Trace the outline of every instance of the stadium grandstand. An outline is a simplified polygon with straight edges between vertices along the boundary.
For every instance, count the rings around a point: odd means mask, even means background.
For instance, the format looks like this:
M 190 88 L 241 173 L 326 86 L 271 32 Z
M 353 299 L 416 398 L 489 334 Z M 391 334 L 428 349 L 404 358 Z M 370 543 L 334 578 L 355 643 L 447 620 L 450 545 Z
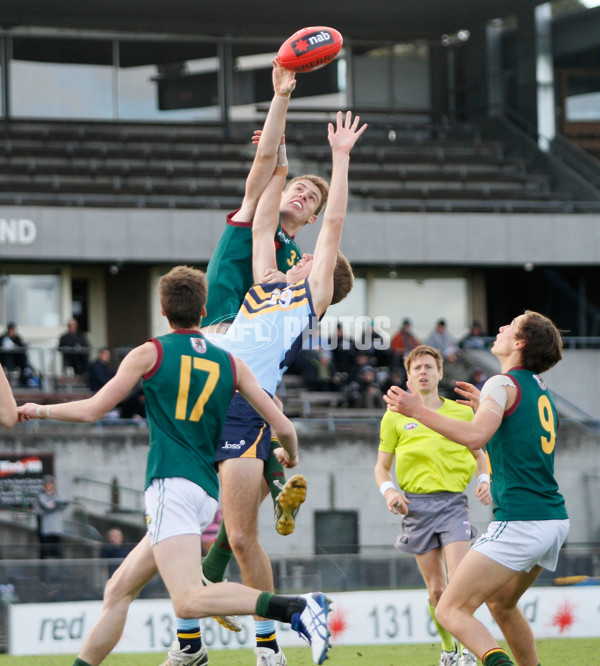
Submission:
M 600 575 L 600 519 L 592 499 L 600 490 L 600 409 L 594 393 L 600 368 L 600 46 L 600 7 L 586 0 L 440 0 L 436 3 L 374 0 L 366 4 L 328 0 L 312 13 L 303 5 L 263 0 L 253 3 L 225 0 L 212 4 L 154 0 L 42 3 L 31 0 L 3 0 L 0 14 L 0 332 L 16 321 L 37 381 L 26 383 L 18 370 L 6 369 L 18 401 L 54 402 L 90 396 L 87 380 L 66 368 L 58 340 L 72 317 L 90 342 L 90 361 L 104 345 L 112 349 L 114 368 L 130 348 L 166 330 L 155 296 L 158 279 L 171 267 L 181 263 L 206 268 L 228 213 L 240 205 L 253 156 L 252 131 L 263 123 L 271 93 L 271 61 L 282 41 L 308 21 L 337 28 L 344 36 L 343 52 L 329 67 L 298 76 L 285 130 L 291 177 L 309 172 L 330 177 L 327 125 L 338 109 L 351 109 L 370 125 L 351 155 L 348 214 L 341 248 L 353 264 L 356 280 L 349 298 L 329 310 L 324 324 L 372 347 L 372 335 L 389 340 L 407 317 L 422 341 L 443 318 L 457 341 L 466 336 L 474 319 L 482 323 L 483 346 L 465 351 L 447 371 L 446 389 L 478 366 L 488 375 L 498 368 L 487 347 L 499 327 L 527 308 L 545 313 L 565 332 L 565 359 L 546 375 L 562 418 L 558 476 L 572 515 L 571 533 L 557 575 Z M 0 477 L 0 592 L 24 602 L 100 599 L 106 572 L 98 559 L 103 532 L 118 524 L 131 544 L 143 534 L 143 483 L 148 429 L 134 409 L 134 418 L 111 418 L 89 427 L 50 423 L 21 425 L 0 433 L 0 462 L 13 465 L 35 456 L 40 462 L 24 486 Z M 421 585 L 413 560 L 389 555 L 398 525 L 383 512 L 372 479 L 382 406 L 353 406 L 338 388 L 312 392 L 300 367 L 284 381 L 280 396 L 299 429 L 303 473 L 310 479 L 310 498 L 293 535 L 283 540 L 275 535 L 268 506 L 261 515 L 261 539 L 272 558 L 277 586 L 287 591 L 311 581 L 329 580 L 334 588 L 345 590 Z M 31 496 L 47 473 L 55 474 L 61 494 L 71 500 L 66 516 L 68 566 L 40 565 Z M 310 251 L 319 232 L 316 225 L 300 233 L 299 244 Z M 480 528 L 489 522 L 489 509 L 472 505 L 473 522 Z M 6 613 L 0 604 L 0 651 L 7 649 Z M 165 596 L 161 582 L 155 580 L 146 596 Z

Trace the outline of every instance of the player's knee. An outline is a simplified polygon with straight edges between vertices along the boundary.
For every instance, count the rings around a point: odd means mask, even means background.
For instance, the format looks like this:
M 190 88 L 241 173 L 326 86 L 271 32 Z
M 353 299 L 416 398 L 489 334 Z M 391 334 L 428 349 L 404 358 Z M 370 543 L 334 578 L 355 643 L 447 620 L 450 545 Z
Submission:
M 490 612 L 497 623 L 500 624 L 504 618 L 510 615 L 516 609 L 516 604 L 507 604 L 506 601 L 500 598 L 495 598 L 493 599 L 489 599 L 486 603 Z
M 435 608 L 435 618 L 440 625 L 449 630 L 451 624 L 452 614 L 447 606 L 443 601 L 444 600 L 439 600 Z
M 183 619 L 196 619 L 199 615 L 199 609 L 192 607 L 189 596 L 178 597 L 172 598 L 173 609 L 177 617 Z
M 241 529 L 234 529 L 230 532 L 228 527 L 228 537 L 229 543 L 235 554 L 236 558 L 243 558 L 252 552 L 257 541 L 256 536 Z
M 440 599 L 445 589 L 446 585 L 440 582 L 431 584 L 428 588 L 430 605 L 437 606 Z

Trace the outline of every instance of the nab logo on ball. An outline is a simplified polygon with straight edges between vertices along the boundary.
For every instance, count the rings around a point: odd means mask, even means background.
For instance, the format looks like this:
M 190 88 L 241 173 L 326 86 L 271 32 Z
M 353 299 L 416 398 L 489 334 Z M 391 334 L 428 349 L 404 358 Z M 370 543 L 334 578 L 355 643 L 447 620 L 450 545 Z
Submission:
M 309 72 L 321 68 L 333 60 L 340 52 L 343 42 L 341 34 L 335 29 L 323 26 L 303 28 L 292 35 L 280 46 L 277 58 L 279 62 L 284 68 L 297 72 Z
M 297 56 L 300 56 L 310 51 L 320 47 L 326 44 L 334 44 L 334 40 L 331 32 L 324 30 L 319 31 L 319 32 L 303 37 L 292 43 L 292 47 Z

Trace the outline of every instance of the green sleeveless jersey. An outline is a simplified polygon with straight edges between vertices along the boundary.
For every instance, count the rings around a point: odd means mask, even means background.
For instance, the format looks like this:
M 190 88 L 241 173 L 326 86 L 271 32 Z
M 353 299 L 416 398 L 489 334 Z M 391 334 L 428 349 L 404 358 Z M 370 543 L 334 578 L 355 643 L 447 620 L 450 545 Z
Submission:
M 563 497 L 560 493 L 554 474 L 554 455 L 557 435 L 558 417 L 550 392 L 540 376 L 530 371 L 522 369 L 513 369 L 506 374 L 514 380 L 518 391 L 515 403 L 504 415 L 501 426 L 486 446 L 491 466 L 491 493 L 496 506 L 494 511 L 496 520 L 544 520 L 568 518 Z
M 207 314 L 203 319 L 202 326 L 206 326 L 223 321 L 232 321 L 236 316 L 246 294 L 253 284 L 252 259 L 252 222 L 238 222 L 231 219 L 237 210 L 227 215 L 227 223 L 208 264 L 206 275 L 208 283 Z M 285 233 L 278 224 L 275 240 L 277 268 L 284 273 L 301 259 L 301 251 L 293 238 Z
M 154 478 L 183 477 L 199 485 L 211 496 L 218 499 L 219 486 L 214 459 L 227 411 L 236 386 L 235 370 L 231 356 L 225 351 L 205 340 L 198 331 L 180 330 L 151 340 L 156 345 L 158 356 L 156 365 L 144 378 L 144 391 L 150 431 L 150 450 L 148 455 L 146 475 L 146 489 Z

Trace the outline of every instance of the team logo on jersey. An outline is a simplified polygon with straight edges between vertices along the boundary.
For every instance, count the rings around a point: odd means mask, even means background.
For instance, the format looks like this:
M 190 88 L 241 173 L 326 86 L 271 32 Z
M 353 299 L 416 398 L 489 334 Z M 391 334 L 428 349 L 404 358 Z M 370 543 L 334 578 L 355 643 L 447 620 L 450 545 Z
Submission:
M 202 338 L 190 338 L 190 342 L 192 347 L 194 351 L 200 354 L 204 354 L 207 350 L 206 341 Z
M 291 243 L 291 240 L 280 228 L 277 232 L 277 242 L 279 242 L 287 245 Z
M 406 424 L 405 423 L 404 429 L 406 430 L 410 430 L 414 429 L 418 427 L 418 423 L 416 422 L 410 422 Z
M 535 374 L 534 373 L 533 377 L 538 384 L 541 390 L 547 390 L 547 386 L 543 380 L 539 375 Z

